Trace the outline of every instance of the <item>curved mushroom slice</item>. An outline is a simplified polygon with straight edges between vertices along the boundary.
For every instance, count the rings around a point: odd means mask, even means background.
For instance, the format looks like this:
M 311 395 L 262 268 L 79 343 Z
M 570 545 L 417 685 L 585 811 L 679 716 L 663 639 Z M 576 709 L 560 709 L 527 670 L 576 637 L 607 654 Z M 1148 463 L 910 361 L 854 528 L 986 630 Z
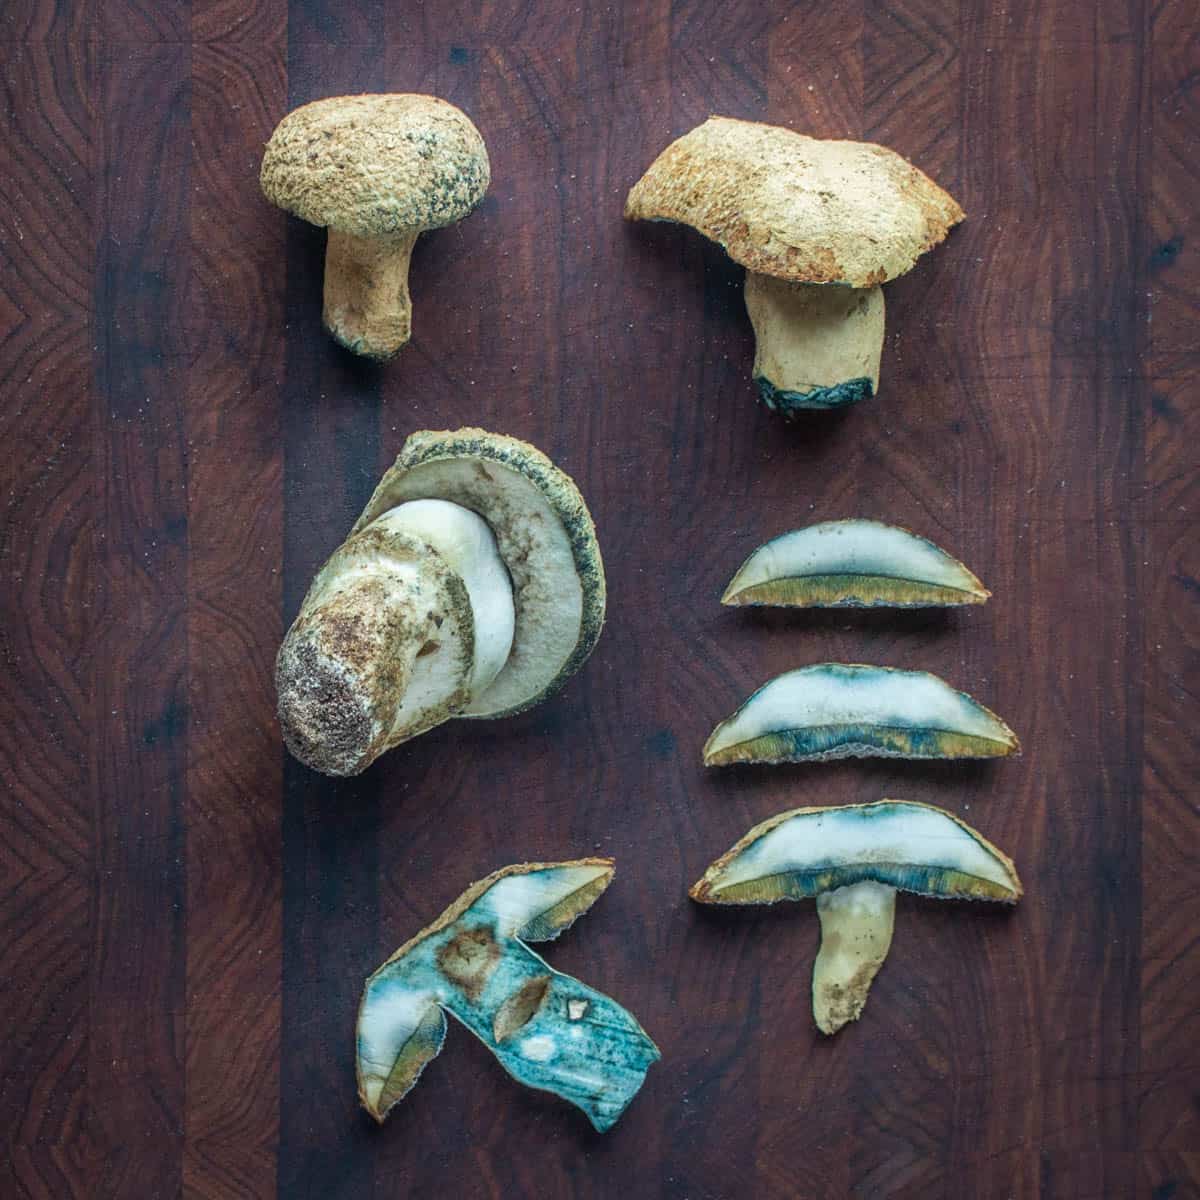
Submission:
M 884 331 L 884 303 L 879 285 L 911 269 L 919 256 L 940 242 L 965 215 L 955 200 L 900 155 L 880 145 L 810 138 L 782 127 L 714 116 L 667 147 L 630 191 L 625 205 L 625 218 L 674 221 L 689 225 L 717 243 L 747 270 L 745 299 L 758 344 L 753 374 L 762 400 L 788 418 L 801 410 L 839 407 L 876 392 Z
M 515 609 L 515 628 L 511 655 L 491 686 L 473 699 L 461 716 L 498 717 L 522 712 L 561 687 L 591 653 L 603 625 L 606 597 L 603 565 L 591 515 L 573 481 L 537 449 L 520 440 L 466 427 L 456 431 L 425 431 L 409 436 L 394 466 L 386 473 L 356 525 L 357 531 L 400 502 L 423 497 L 440 497 L 472 510 L 484 518 L 493 531 L 512 580 Z
M 490 165 L 482 136 L 466 115 L 451 103 L 422 94 L 380 94 L 330 97 L 304 105 L 288 114 L 275 129 L 265 150 L 259 183 L 270 202 L 317 226 L 328 227 L 323 318 L 331 335 L 350 351 L 378 359 L 392 358 L 410 339 L 412 309 L 408 285 L 409 259 L 419 234 L 463 220 L 481 200 L 490 182 Z
M 820 523 L 778 536 L 760 547 L 742 564 L 722 596 L 722 604 L 804 607 L 915 607 L 981 604 L 991 595 L 964 565 L 933 543 L 902 528 L 870 520 L 852 519 Z
M 913 802 L 885 800 L 871 804 L 831 808 L 803 808 L 781 814 L 754 827 L 733 848 L 714 862 L 689 892 L 694 901 L 713 904 L 767 904 L 815 897 L 822 928 L 821 947 L 813 969 L 814 1020 L 829 1035 L 860 1015 L 872 981 L 885 960 L 892 940 L 896 891 L 901 890 L 935 898 L 991 900 L 1015 904 L 1023 891 L 1012 861 L 971 827 L 944 810 Z
M 715 727 L 703 750 L 705 766 L 717 766 L 738 763 L 776 763 L 856 757 L 880 757 L 957 759 L 1003 757 L 1019 752 L 1019 741 L 1003 721 L 964 692 L 956 691 L 933 674 L 863 665 L 826 663 L 786 672 L 759 688 L 733 715 Z
M 659 1051 L 633 1016 L 610 998 L 553 969 L 524 943 L 555 938 L 585 912 L 611 882 L 614 867 L 610 859 L 591 858 L 568 862 L 520 864 L 501 869 L 473 885 L 433 923 L 399 949 L 367 980 L 358 1016 L 357 1071 L 360 1101 L 380 1123 L 415 1083 L 426 1063 L 442 1049 L 447 1011 L 476 1035 L 518 1082 L 556 1094 L 581 1108 L 599 1131 L 612 1127 L 636 1094 Z

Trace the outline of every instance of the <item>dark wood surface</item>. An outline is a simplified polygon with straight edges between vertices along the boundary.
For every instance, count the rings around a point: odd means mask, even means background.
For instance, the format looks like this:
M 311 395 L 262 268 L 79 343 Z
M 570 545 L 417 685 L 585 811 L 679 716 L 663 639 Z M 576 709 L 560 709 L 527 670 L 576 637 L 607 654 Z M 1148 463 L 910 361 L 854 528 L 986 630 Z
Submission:
M 0 770 L 0 1195 L 7 1197 L 914 1197 L 1180 1197 L 1200 1195 L 1200 902 L 1198 867 L 1200 292 L 1200 41 L 1190 0 L 992 0 L 405 3 L 391 0 L 5 0 L 0 7 L 0 569 Z M 284 757 L 273 715 L 272 658 L 313 571 L 339 541 L 410 430 L 476 424 L 533 440 L 575 476 L 595 515 L 609 571 L 610 621 L 588 666 L 555 701 L 513 721 L 446 725 L 346 783 L 322 779 Z M 622 222 L 623 194 L 665 143 L 713 112 L 884 142 L 911 157 L 964 203 L 969 220 L 909 275 L 890 285 L 882 395 L 852 411 L 786 428 L 754 404 L 740 270 L 690 231 Z M 365 974 L 476 878 L 509 861 L 613 854 L 615 886 L 548 958 L 627 1004 L 664 1051 L 622 1123 L 601 1137 L 568 1105 L 516 1086 L 462 1028 L 382 1130 L 357 1109 L 352 1065 L 355 1004 Z M 258 194 L 262 144 L 288 108 L 323 95 L 359 90 L 431 91 L 464 107 L 485 135 L 494 168 L 490 196 L 465 224 L 422 239 L 413 258 L 414 342 L 386 369 L 352 360 L 319 330 L 323 234 L 284 217 Z M 766 913 L 698 911 L 685 887 L 750 824 L 786 807 L 887 796 L 933 801 L 963 815 L 1017 859 L 1028 897 L 1013 914 L 902 899 L 896 942 L 861 1023 L 826 1041 L 812 1027 L 808 987 L 818 923 L 809 905 Z M 883 763 L 703 772 L 698 751 L 711 726 L 770 674 L 823 659 L 930 668 L 997 709 L 1023 737 L 1023 758 L 991 767 Z M 994 590 L 987 608 L 958 614 L 752 614 L 720 609 L 719 590 L 750 548 L 786 527 L 858 514 L 917 528 L 960 555 Z

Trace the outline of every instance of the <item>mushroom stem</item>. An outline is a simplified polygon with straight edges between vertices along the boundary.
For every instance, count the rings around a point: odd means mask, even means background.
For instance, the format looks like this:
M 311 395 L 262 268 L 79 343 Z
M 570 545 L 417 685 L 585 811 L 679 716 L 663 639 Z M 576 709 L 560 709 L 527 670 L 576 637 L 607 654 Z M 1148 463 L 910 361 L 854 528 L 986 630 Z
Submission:
M 384 749 L 397 721 L 418 657 L 436 634 L 436 615 L 426 598 L 436 585 L 421 563 L 407 563 L 400 569 L 386 561 L 375 568 L 360 567 L 330 576 L 326 586 L 308 601 L 283 642 L 277 660 L 278 711 L 284 739 L 291 753 L 307 765 L 331 775 L 351 775 L 360 772 Z
M 824 1034 L 832 1034 L 861 1015 L 872 982 L 888 954 L 893 934 L 896 888 L 872 881 L 863 881 L 817 896 L 817 907 L 822 929 L 821 946 L 814 964 L 813 983 L 813 1012 L 818 1027 Z
M 876 393 L 884 333 L 884 301 L 881 287 L 855 288 L 844 285 L 798 283 L 748 271 L 745 280 L 745 304 L 756 334 L 757 345 L 753 376 L 765 406 L 788 417 L 799 410 L 838 408 Z
M 411 255 L 418 233 L 411 231 L 391 237 L 361 237 L 329 228 L 324 283 L 324 323 L 334 338 L 352 352 L 381 360 L 391 359 L 410 340 L 412 308 L 408 285 L 408 274 Z

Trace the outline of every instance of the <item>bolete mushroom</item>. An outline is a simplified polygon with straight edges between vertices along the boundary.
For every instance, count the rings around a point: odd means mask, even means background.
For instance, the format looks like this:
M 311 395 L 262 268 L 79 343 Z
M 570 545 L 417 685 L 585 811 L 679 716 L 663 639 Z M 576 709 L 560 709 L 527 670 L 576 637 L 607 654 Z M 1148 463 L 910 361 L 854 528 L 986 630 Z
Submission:
M 1020 752 L 1017 738 L 1002 720 L 978 702 L 929 673 L 855 664 L 823 663 L 783 673 L 756 690 L 737 711 L 714 729 L 703 750 L 705 765 L 794 762 L 855 757 L 888 757 L 914 759 L 962 759 L 1004 757 Z
M 469 428 L 451 432 L 424 431 L 411 435 L 344 542 L 320 570 L 280 648 L 276 668 L 279 719 L 287 746 L 300 761 L 329 775 L 351 775 L 362 771 L 382 752 L 453 717 L 498 717 L 522 712 L 558 689 L 589 655 L 601 631 L 605 607 L 604 570 L 591 517 L 574 483 L 541 452 L 517 439 Z
M 765 605 L 792 607 L 914 607 L 983 604 L 991 594 L 964 565 L 932 542 L 905 529 L 871 520 L 850 519 L 819 523 L 778 536 L 755 550 L 738 570 L 721 599 L 726 606 Z
M 782 127 L 714 116 L 667 147 L 628 193 L 625 217 L 686 223 L 722 246 L 733 260 L 746 267 L 745 303 L 758 340 L 753 375 L 764 404 L 790 418 L 803 409 L 830 409 L 876 393 L 885 324 L 882 283 L 908 271 L 923 252 L 940 242 L 965 215 L 955 200 L 893 150 L 874 144 L 811 138 Z
M 815 1021 L 821 1031 L 829 1035 L 860 1016 L 873 979 L 884 962 L 892 940 L 897 890 L 943 899 L 991 900 L 1015 904 L 1023 890 L 1012 861 L 971 827 L 943 809 L 914 802 L 885 800 L 876 803 L 832 808 L 799 808 L 758 824 L 709 867 L 689 893 L 695 901 L 710 904 L 771 904 L 781 900 L 816 898 L 821 925 L 821 946 L 814 965 L 812 994 Z
M 605 995 L 550 967 L 526 942 L 552 940 L 584 913 L 607 887 L 614 873 L 612 859 L 590 858 L 568 862 L 516 864 L 497 871 L 473 885 L 436 920 L 397 950 L 365 983 L 357 1024 L 357 1075 L 360 1101 L 379 1123 L 416 1082 L 424 1067 L 442 1049 L 448 1011 L 485 1044 L 511 1076 L 524 1085 L 554 1093 L 585 1111 L 596 1130 L 605 1131 L 615 1123 L 641 1087 L 649 1066 L 660 1058 L 659 1051 L 632 1014 Z
M 333 337 L 350 351 L 380 360 L 392 358 L 411 337 L 411 311 L 408 276 L 411 252 L 419 233 L 453 224 L 467 216 L 483 198 L 490 181 L 490 166 L 484 140 L 470 119 L 457 107 L 435 97 L 417 94 L 371 94 L 325 98 L 295 109 L 280 122 L 267 144 L 261 168 L 261 190 L 274 204 L 315 225 L 327 227 L 323 322 Z

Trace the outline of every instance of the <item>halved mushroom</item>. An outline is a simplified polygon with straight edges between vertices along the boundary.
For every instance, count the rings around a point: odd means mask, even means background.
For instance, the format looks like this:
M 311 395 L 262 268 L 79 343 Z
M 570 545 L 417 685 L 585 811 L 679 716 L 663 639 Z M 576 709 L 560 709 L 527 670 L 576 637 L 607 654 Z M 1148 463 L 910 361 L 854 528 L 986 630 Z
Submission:
M 729 256 L 746 268 L 745 300 L 758 342 L 753 375 L 763 403 L 789 417 L 801 410 L 839 407 L 876 393 L 884 331 L 884 303 L 880 284 L 908 271 L 920 255 L 941 241 L 965 215 L 954 199 L 894 151 L 874 144 L 816 139 L 776 126 L 714 116 L 667 147 L 628 194 L 625 217 L 686 223 L 723 247 Z
M 660 1052 L 631 1013 L 606 996 L 551 967 L 524 943 L 554 939 L 586 911 L 610 883 L 615 869 L 611 859 L 591 858 L 567 862 L 518 864 L 497 871 L 473 885 L 435 921 L 396 951 L 366 982 L 358 1016 L 357 1072 L 360 1101 L 380 1123 L 442 1047 L 448 1011 L 481 1040 L 519 1083 L 555 1093 L 583 1110 L 598 1131 L 610 1129 L 636 1094 Z
M 724 605 L 768 605 L 798 607 L 908 607 L 949 606 L 985 603 L 990 594 L 964 565 L 933 543 L 902 528 L 871 520 L 849 519 L 816 524 L 778 536 L 757 549 L 740 567 L 721 598 Z
M 278 654 L 276 673 L 280 721 L 287 746 L 298 759 L 327 774 L 350 775 L 365 769 L 380 753 L 453 717 L 498 717 L 522 712 L 555 691 L 580 667 L 598 640 L 606 607 L 604 570 L 590 514 L 573 481 L 536 449 L 516 439 L 473 428 L 451 432 L 424 431 L 410 436 L 347 538 L 317 575 Z
M 899 889 L 934 898 L 988 900 L 1015 904 L 1023 890 L 1012 861 L 971 827 L 942 809 L 914 802 L 887 800 L 869 804 L 829 808 L 803 808 L 780 814 L 752 828 L 737 844 L 713 863 L 689 893 L 695 901 L 711 904 L 767 904 L 815 897 L 823 935 L 813 974 L 813 1009 L 820 1031 L 830 1035 L 861 1014 L 873 979 L 884 962 L 892 940 L 896 893 Z
M 703 749 L 705 766 L 741 763 L 776 763 L 856 757 L 881 757 L 954 759 L 1004 757 L 1019 752 L 1018 739 L 1002 720 L 967 694 L 955 690 L 933 674 L 856 664 L 824 663 L 786 672 L 757 689 L 732 716 L 717 725 Z
M 267 145 L 261 168 L 261 187 L 267 199 L 313 225 L 328 227 L 323 317 L 326 328 L 347 350 L 380 360 L 393 357 L 410 339 L 412 311 L 408 285 L 409 257 L 420 233 L 447 226 L 465 218 L 483 198 L 490 181 L 490 166 L 484 142 L 476 127 L 459 108 L 435 97 L 415 93 L 327 97 L 295 109 L 279 123 Z

